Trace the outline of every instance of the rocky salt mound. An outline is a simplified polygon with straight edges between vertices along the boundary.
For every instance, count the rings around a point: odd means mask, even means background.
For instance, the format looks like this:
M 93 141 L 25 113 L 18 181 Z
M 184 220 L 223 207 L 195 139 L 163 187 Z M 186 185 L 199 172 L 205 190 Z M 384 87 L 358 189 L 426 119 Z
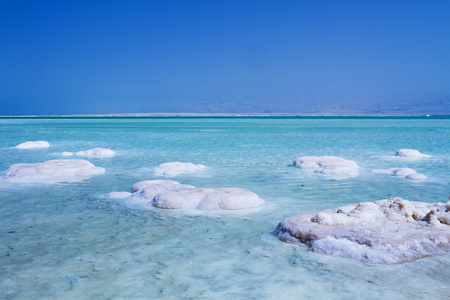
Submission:
M 254 193 L 241 188 L 200 188 L 190 185 L 181 184 L 172 180 L 146 180 L 134 184 L 132 188 L 132 193 L 129 197 L 125 199 L 125 203 L 147 207 L 152 206 L 165 209 L 186 209 L 209 210 L 234 210 L 252 208 L 263 205 L 265 202 Z M 119 198 L 126 195 L 119 192 L 113 192 L 109 197 Z
M 42 148 L 46 148 L 50 147 L 50 144 L 48 142 L 44 141 L 27 141 L 16 146 L 15 148 L 20 149 L 33 149 Z
M 156 176 L 161 176 L 172 177 L 177 176 L 183 174 L 189 174 L 202 170 L 206 168 L 206 166 L 200 164 L 196 165 L 191 163 L 171 162 L 167 163 L 164 163 L 154 169 L 154 172 Z
M 282 240 L 288 242 L 299 242 L 309 244 L 314 251 L 374 263 L 400 263 L 450 251 L 450 204 L 414 202 L 398 198 L 349 205 L 335 209 L 331 209 L 318 212 L 301 214 L 289 217 L 280 222 L 274 233 Z
M 413 180 L 424 180 L 428 177 L 424 175 L 416 172 L 415 170 L 408 168 L 391 168 L 389 169 L 373 169 L 372 171 L 373 173 L 384 174 L 388 174 L 405 178 Z
M 93 158 L 109 158 L 115 156 L 115 152 L 113 150 L 104 148 L 93 148 L 95 149 L 91 149 L 83 151 L 79 151 L 75 153 L 73 152 L 62 152 L 61 155 L 64 156 L 74 156 L 72 155 L 83 156 Z
M 97 167 L 88 161 L 80 159 L 64 159 L 60 160 L 52 160 L 39 163 L 29 163 L 13 164 L 2 176 L 12 182 L 35 183 L 75 182 L 91 178 L 92 176 L 105 173 L 105 168 Z
M 300 168 L 313 171 L 317 173 L 330 174 L 335 175 L 358 176 L 358 172 L 359 166 L 353 161 L 344 159 L 339 157 L 331 156 L 324 156 L 320 157 L 312 156 L 306 156 L 295 159 L 293 162 L 294 165 Z
M 430 157 L 430 155 L 420 153 L 418 150 L 410 149 L 401 149 L 396 152 L 395 156 L 405 157 L 412 158 L 423 158 Z

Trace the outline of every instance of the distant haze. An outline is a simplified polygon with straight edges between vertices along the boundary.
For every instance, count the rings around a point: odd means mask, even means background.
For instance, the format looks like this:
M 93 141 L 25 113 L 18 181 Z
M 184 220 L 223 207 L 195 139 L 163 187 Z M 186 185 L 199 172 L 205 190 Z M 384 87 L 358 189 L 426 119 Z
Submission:
M 355 1 L 264 1 L 55 1 L 0 1 L 0 115 L 45 114 L 176 113 L 328 113 L 351 114 L 450 114 L 450 1 L 371 1 L 367 0 Z

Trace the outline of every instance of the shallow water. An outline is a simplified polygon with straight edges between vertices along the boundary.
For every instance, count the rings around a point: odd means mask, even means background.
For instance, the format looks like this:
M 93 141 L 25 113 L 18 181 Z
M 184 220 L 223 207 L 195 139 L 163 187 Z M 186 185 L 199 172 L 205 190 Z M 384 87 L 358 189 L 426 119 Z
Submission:
M 6 171 L 11 164 L 38 162 L 60 158 L 63 151 L 73 152 L 99 147 L 113 149 L 118 154 L 111 158 L 87 158 L 95 165 L 106 169 L 106 173 L 78 183 L 44 184 L 16 184 L 0 180 L 0 239 L 0 299 L 62 298 L 117 299 L 125 298 L 172 299 L 377 299 L 384 297 L 391 299 L 447 299 L 450 294 L 450 253 L 395 265 L 377 265 L 315 253 L 305 245 L 283 243 L 271 233 L 283 218 L 299 213 L 332 208 L 347 204 L 391 198 L 395 196 L 414 201 L 433 202 L 447 202 L 450 192 L 448 167 L 450 163 L 450 118 L 318 118 L 254 117 L 180 118 L 0 118 L 0 171 Z M 164 162 L 190 162 L 207 166 L 207 171 L 170 178 L 183 183 L 203 187 L 241 187 L 256 193 L 267 202 L 260 209 L 236 213 L 194 213 L 163 210 L 130 208 L 106 196 L 111 191 L 130 191 L 132 184 L 141 180 L 162 178 L 154 175 L 152 169 Z M 360 176 L 338 180 L 322 174 L 310 174 L 292 166 L 293 159 L 307 155 L 331 155 L 353 160 L 361 167 Z M 429 177 L 424 181 L 415 181 L 383 174 L 371 174 L 370 169 L 408 167 Z M 48 140 L 52 147 L 45 149 L 18 150 L 13 147 L 24 141 Z M 432 156 L 424 159 L 408 159 L 393 156 L 401 148 L 415 149 Z

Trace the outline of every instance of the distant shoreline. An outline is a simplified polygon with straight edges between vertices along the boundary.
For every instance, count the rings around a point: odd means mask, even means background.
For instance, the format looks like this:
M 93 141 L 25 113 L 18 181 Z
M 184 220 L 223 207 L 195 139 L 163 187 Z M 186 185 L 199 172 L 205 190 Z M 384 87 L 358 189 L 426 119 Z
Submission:
M 0 118 L 60 118 L 83 117 L 446 117 L 450 116 L 445 114 L 440 115 L 438 114 L 434 115 L 416 114 L 382 114 L 384 113 L 376 114 L 348 114 L 326 113 L 115 113 L 113 114 L 72 114 L 50 115 L 0 115 Z

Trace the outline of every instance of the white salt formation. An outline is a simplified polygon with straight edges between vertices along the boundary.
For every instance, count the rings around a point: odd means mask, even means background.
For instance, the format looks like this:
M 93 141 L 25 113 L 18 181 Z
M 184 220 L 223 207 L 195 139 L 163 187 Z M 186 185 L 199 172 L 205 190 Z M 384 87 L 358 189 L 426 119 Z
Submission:
M 50 147 L 50 144 L 48 142 L 44 141 L 27 141 L 16 146 L 15 148 L 20 149 L 31 149 L 42 148 L 46 148 Z
M 206 166 L 200 164 L 196 165 L 191 163 L 171 162 L 169 163 L 164 163 L 154 169 L 154 172 L 156 176 L 161 176 L 172 177 L 183 174 L 190 174 L 206 168 Z
M 116 198 L 118 199 L 122 198 L 126 198 L 132 195 L 132 193 L 128 192 L 112 192 L 108 193 L 108 195 L 110 198 Z
M 413 180 L 424 180 L 428 177 L 424 175 L 416 172 L 415 170 L 408 168 L 391 168 L 389 169 L 373 169 L 372 171 L 373 173 L 384 174 L 388 174 L 397 176 Z
M 97 158 L 109 158 L 115 156 L 115 152 L 113 150 L 104 148 L 96 148 L 84 151 L 79 151 L 75 153 L 71 152 L 62 152 L 61 155 L 64 156 L 73 156 L 74 154 L 78 156 L 92 157 Z
M 43 183 L 70 182 L 81 181 L 89 178 L 94 175 L 106 173 L 104 168 L 96 167 L 91 163 L 85 160 L 79 159 L 64 159 L 62 160 L 52 160 L 39 163 L 28 163 L 14 164 L 4 173 L 4 177 L 13 182 L 22 182 L 29 183 L 36 182 Z
M 401 149 L 396 152 L 395 156 L 405 157 L 414 158 L 421 158 L 430 157 L 430 155 L 420 153 L 418 150 L 408 149 Z
M 301 214 L 286 218 L 275 228 L 275 233 L 282 241 L 308 243 L 314 251 L 343 257 L 352 258 L 373 263 L 400 263 L 410 261 L 427 256 L 443 253 L 450 250 L 450 200 L 447 204 L 439 203 L 432 203 L 414 202 L 397 198 L 349 205 L 335 209 L 331 209 L 318 212 Z
M 264 204 L 264 201 L 255 194 L 242 188 L 194 188 L 187 186 L 189 187 L 179 187 L 166 190 L 156 195 L 153 200 L 153 204 L 155 207 L 168 209 L 177 209 L 181 208 L 207 210 L 232 210 L 256 207 Z
M 257 207 L 265 203 L 262 199 L 252 192 L 239 188 L 197 188 L 191 185 L 186 185 L 170 180 L 146 180 L 134 184 L 132 188 L 132 193 L 125 203 L 139 205 L 144 207 L 153 206 L 166 209 L 188 209 L 211 210 L 233 210 Z
M 294 160 L 293 164 L 298 167 L 304 169 L 311 170 L 317 173 L 354 176 L 357 176 L 359 167 L 354 161 L 344 159 L 339 157 L 329 156 L 316 157 L 314 156 L 303 156 L 305 157 L 300 157 Z

